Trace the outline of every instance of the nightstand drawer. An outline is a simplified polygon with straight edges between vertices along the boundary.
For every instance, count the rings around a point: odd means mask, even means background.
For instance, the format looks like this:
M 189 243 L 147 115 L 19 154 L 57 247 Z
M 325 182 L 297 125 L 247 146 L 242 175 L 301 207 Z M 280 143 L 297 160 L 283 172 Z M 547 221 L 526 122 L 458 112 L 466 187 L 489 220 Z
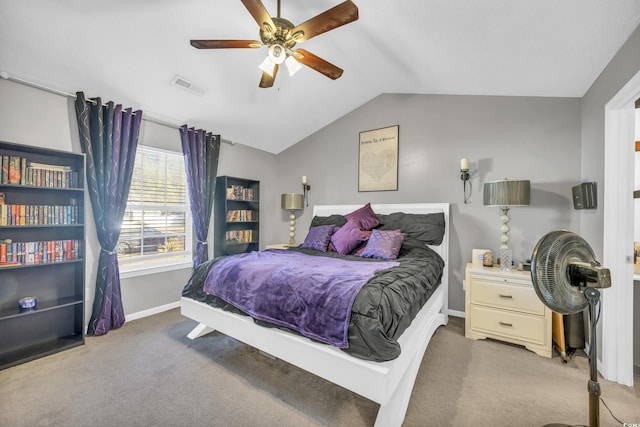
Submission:
M 495 335 L 499 335 L 510 338 L 529 342 L 542 345 L 546 344 L 545 329 L 545 317 L 540 317 L 477 306 L 471 306 L 471 322 L 470 327 L 475 331 L 480 331 Z
M 534 289 L 530 286 L 526 286 L 512 285 L 481 280 L 474 280 L 470 290 L 471 294 L 471 304 L 479 304 L 540 315 L 544 315 L 544 305 L 539 300 Z

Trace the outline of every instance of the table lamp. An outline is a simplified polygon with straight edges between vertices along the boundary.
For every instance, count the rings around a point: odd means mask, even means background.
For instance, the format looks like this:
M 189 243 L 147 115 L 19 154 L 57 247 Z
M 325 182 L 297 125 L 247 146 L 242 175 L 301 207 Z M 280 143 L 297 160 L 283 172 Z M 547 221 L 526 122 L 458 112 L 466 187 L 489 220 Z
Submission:
M 511 206 L 522 206 L 529 205 L 530 201 L 530 181 L 526 180 L 508 180 L 504 180 L 488 182 L 484 183 L 483 196 L 483 201 L 485 206 L 499 206 L 502 210 L 502 224 L 501 229 L 502 233 L 500 250 L 501 270 L 506 271 L 511 270 L 512 258 L 512 252 L 509 246 L 509 210 Z
M 290 210 L 289 235 L 289 239 L 288 246 L 296 246 L 295 237 L 295 211 L 303 209 L 304 205 L 304 198 L 303 194 L 295 193 L 286 193 L 281 195 L 281 208 L 284 209 Z

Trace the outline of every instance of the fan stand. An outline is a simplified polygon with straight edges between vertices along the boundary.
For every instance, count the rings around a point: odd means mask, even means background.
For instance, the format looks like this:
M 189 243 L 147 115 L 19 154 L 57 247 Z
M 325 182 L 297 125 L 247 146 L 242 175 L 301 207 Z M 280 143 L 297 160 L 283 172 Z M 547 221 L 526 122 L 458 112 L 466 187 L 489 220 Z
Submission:
M 601 389 L 597 379 L 597 352 L 596 331 L 597 315 L 596 311 L 600 298 L 600 293 L 598 289 L 592 288 L 586 288 L 584 291 L 585 298 L 587 299 L 589 306 L 590 325 L 591 329 L 589 357 L 590 371 L 590 378 L 588 382 L 589 400 L 589 427 L 600 427 L 599 401 L 601 394 Z M 547 424 L 543 427 L 578 427 L 570 425 L 553 423 L 554 424 Z

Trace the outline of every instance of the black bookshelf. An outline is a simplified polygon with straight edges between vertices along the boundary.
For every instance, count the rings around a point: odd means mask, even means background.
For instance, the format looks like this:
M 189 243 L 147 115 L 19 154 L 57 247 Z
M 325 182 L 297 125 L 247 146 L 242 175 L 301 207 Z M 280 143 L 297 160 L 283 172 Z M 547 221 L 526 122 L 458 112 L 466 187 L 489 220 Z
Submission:
M 0 141 L 0 192 L 4 197 L 4 206 L 0 205 L 0 370 L 84 344 L 85 254 L 84 155 Z M 34 297 L 37 301 L 36 309 L 20 310 L 18 301 L 26 297 Z
M 227 176 L 217 176 L 214 206 L 214 257 L 241 253 L 259 250 L 259 213 L 260 185 L 259 181 Z

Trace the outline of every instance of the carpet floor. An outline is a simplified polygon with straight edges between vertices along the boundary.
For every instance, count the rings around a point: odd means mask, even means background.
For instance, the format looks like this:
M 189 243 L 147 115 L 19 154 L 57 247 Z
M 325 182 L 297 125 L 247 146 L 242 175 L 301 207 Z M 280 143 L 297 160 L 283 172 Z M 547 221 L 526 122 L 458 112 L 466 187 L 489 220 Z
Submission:
M 103 337 L 87 337 L 86 345 L 0 371 L 0 426 L 297 426 L 373 426 L 378 408 L 375 403 L 279 360 L 275 360 L 235 340 L 215 332 L 192 341 L 185 336 L 196 324 L 185 318 L 176 309 L 131 322 Z M 559 357 L 543 358 L 521 347 L 490 340 L 473 341 L 464 337 L 464 319 L 451 317 L 448 325 L 439 328 L 429 344 L 419 372 L 403 426 L 540 426 L 550 423 L 588 425 L 588 359 L 582 354 L 576 355 L 564 365 Z M 613 414 L 600 403 L 601 426 L 640 423 L 640 378 L 636 378 L 634 389 L 601 379 L 602 398 Z

